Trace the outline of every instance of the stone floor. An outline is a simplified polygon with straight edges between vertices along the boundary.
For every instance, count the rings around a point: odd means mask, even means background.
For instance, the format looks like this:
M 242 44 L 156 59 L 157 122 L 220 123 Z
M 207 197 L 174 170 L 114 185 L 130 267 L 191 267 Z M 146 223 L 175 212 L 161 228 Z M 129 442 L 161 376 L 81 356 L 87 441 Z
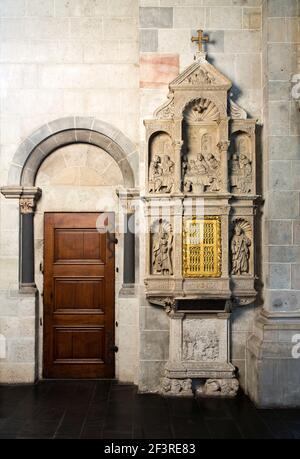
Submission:
M 163 398 L 158 395 L 138 394 L 135 386 L 118 384 L 114 381 L 44 381 L 32 386 L 0 386 L 0 439 L 5 438 L 104 438 L 109 439 L 128 438 L 135 439 L 236 438 L 300 438 L 300 410 L 257 410 L 247 397 L 242 395 L 233 400 L 209 399 L 185 399 Z

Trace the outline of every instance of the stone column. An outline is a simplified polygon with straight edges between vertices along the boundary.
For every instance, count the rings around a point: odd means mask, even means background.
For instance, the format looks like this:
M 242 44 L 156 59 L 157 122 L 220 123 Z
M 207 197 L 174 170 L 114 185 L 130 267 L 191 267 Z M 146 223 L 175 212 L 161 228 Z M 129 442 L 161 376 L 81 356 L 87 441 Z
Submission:
M 220 152 L 221 167 L 222 187 L 221 191 L 226 193 L 227 191 L 228 193 L 228 150 L 230 142 L 226 140 L 222 140 L 218 143 L 218 147 Z
M 41 195 L 42 189 L 35 187 L 2 187 L 1 192 L 6 198 L 15 199 L 19 199 L 20 207 L 20 274 L 19 278 L 20 288 L 20 292 L 25 293 L 34 293 L 36 289 L 34 275 L 34 214 L 37 202 Z
M 124 235 L 123 269 L 123 283 L 120 294 L 124 296 L 131 296 L 135 294 L 135 270 L 136 266 L 135 261 L 135 200 L 139 195 L 139 192 L 134 189 L 129 189 L 127 190 L 118 190 L 117 193 L 120 199 L 123 211 Z
M 174 192 L 176 193 L 180 193 L 181 191 L 181 183 L 182 179 L 181 174 L 181 162 L 182 164 L 181 157 L 181 151 L 183 143 L 183 141 L 179 140 L 181 141 L 175 141 L 174 144 L 174 152 L 175 164 L 174 185 Z
M 123 279 L 124 285 L 131 285 L 135 284 L 135 214 L 132 212 L 124 212 L 124 230 L 125 228 L 124 237 L 124 264 L 123 262 L 124 270 L 124 274 Z

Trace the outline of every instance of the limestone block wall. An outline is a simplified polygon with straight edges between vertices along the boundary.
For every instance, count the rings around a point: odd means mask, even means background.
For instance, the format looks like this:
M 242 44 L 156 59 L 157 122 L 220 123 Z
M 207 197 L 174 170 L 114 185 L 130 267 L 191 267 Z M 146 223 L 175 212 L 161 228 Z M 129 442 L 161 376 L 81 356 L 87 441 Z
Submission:
M 262 0 L 140 0 L 139 24 L 140 62 L 140 157 L 141 187 L 145 183 L 143 178 L 145 151 L 145 130 L 143 124 L 143 119 L 151 118 L 155 109 L 165 101 L 168 90 L 168 83 L 177 76 L 179 72 L 192 63 L 197 46 L 191 43 L 191 38 L 199 27 L 203 29 L 209 34 L 210 42 L 206 47 L 209 61 L 233 81 L 232 96 L 248 113 L 250 117 L 262 120 L 262 81 L 261 66 Z M 158 378 L 168 357 L 168 319 L 163 311 L 147 304 L 141 295 L 140 323 L 141 327 L 140 354 L 140 387 L 144 390 L 156 390 Z M 242 387 L 246 389 L 246 342 L 253 330 L 254 318 L 257 306 L 251 305 L 234 311 L 232 318 L 232 361 L 238 368 Z M 144 257 L 141 257 L 141 272 L 143 272 Z M 261 157 L 261 151 L 258 151 L 258 161 Z
M 300 42 L 298 1 L 288 1 L 280 8 L 274 8 L 273 2 L 265 2 L 264 9 L 264 40 L 265 73 L 264 84 L 264 112 L 267 122 L 265 126 L 264 139 L 266 148 L 264 157 L 265 173 L 265 196 L 266 200 L 265 213 L 265 245 L 266 263 L 265 267 L 266 277 L 266 308 L 272 311 L 295 311 L 300 310 L 300 244 L 299 234 L 300 216 L 299 198 L 300 182 L 300 118 L 297 103 L 292 94 L 293 82 L 293 77 L 299 73 L 297 58 L 298 47 Z
M 299 277 L 300 247 L 299 232 L 300 212 L 299 208 L 300 186 L 299 176 L 300 158 L 300 115 L 298 102 L 295 97 L 299 93 L 292 88 L 300 79 L 298 61 L 300 39 L 299 26 L 299 2 L 295 0 L 284 1 L 264 0 L 263 5 L 263 117 L 264 121 L 263 134 L 263 168 L 264 172 L 263 183 L 265 202 L 263 213 L 263 258 L 264 288 L 263 308 L 255 324 L 254 331 L 247 344 L 248 392 L 259 406 L 300 406 L 299 383 L 300 360 L 293 351 L 300 329 L 300 288 Z
M 7 185 L 7 177 L 13 156 L 20 144 L 38 128 L 56 119 L 68 116 L 91 116 L 110 123 L 124 133 L 136 145 L 139 137 L 138 0 L 1 0 L 0 5 L 0 93 L 1 100 L 0 135 L 0 186 Z M 1 194 L 0 201 L 0 334 L 5 336 L 5 355 L 0 355 L 0 382 L 32 382 L 37 374 L 35 340 L 39 314 L 33 297 L 18 294 L 19 221 L 18 201 L 6 200 Z M 129 359 L 133 365 L 123 365 L 127 372 L 119 377 L 126 381 L 134 381 L 133 368 L 135 364 L 132 345 Z M 125 320 L 123 313 L 123 323 L 137 321 L 137 313 L 132 319 L 133 307 Z M 136 337 L 137 333 L 122 331 L 120 326 L 120 334 Z M 119 360 L 125 362 L 126 355 L 119 353 Z M 70 185 L 74 178 L 68 170 Z M 82 191 L 81 198 L 92 195 Z M 90 181 L 93 173 L 89 171 Z

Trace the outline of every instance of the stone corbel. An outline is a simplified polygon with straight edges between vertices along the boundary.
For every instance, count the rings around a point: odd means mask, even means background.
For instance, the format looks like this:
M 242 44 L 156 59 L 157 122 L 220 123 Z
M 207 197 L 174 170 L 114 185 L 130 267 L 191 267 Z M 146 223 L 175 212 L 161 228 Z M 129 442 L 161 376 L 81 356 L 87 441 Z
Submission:
M 161 297 L 147 296 L 148 301 L 152 304 L 164 308 L 167 315 L 171 315 L 177 311 L 177 302 L 175 298 L 171 297 Z

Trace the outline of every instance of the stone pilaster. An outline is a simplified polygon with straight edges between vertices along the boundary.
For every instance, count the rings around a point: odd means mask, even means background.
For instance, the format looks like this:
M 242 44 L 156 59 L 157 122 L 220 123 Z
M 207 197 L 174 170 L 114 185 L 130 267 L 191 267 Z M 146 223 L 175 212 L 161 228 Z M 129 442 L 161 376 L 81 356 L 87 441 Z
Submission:
M 41 188 L 35 187 L 1 187 L 1 192 L 6 198 L 13 199 L 19 199 L 20 219 L 20 277 L 19 275 L 20 291 L 23 293 L 34 293 L 36 289 L 34 274 L 34 215 L 36 207 L 36 204 L 40 197 L 42 192 Z
M 123 284 L 120 293 L 123 296 L 131 296 L 135 294 L 135 220 L 136 200 L 140 193 L 135 189 L 127 189 L 125 190 L 118 190 L 117 194 L 118 194 L 121 204 L 123 210 L 124 238 L 123 268 Z

